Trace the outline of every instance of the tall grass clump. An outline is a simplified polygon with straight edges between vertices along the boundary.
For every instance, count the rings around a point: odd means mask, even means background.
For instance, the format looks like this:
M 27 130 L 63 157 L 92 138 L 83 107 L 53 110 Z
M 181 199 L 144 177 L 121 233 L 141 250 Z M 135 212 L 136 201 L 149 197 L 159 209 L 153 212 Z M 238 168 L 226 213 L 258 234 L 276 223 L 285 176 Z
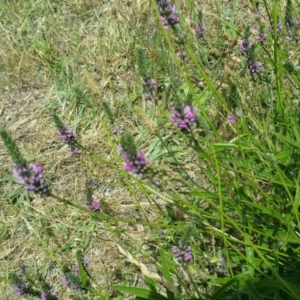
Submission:
M 80 200 L 80 191 L 75 189 L 69 193 L 58 188 L 58 176 L 35 161 L 34 156 L 25 158 L 9 131 L 3 127 L 0 134 L 12 163 L 12 180 L 26 191 L 30 201 L 18 200 L 15 204 L 21 216 L 29 206 L 33 210 L 35 199 L 56 203 L 65 209 L 61 214 L 77 214 L 85 236 L 73 239 L 79 242 L 71 247 L 72 262 L 59 255 L 65 248 L 50 246 L 40 230 L 33 230 L 42 250 L 46 252 L 61 278 L 49 285 L 46 275 L 39 272 L 11 270 L 4 281 L 10 284 L 15 294 L 48 299 L 187 299 L 300 299 L 300 222 L 299 215 L 300 193 L 300 115 L 299 39 L 299 3 L 295 1 L 254 1 L 246 7 L 236 0 L 223 5 L 216 1 L 199 4 L 193 1 L 152 0 L 144 3 L 146 10 L 136 16 L 139 26 L 134 27 L 129 16 L 115 12 L 115 16 L 123 19 L 121 31 L 128 26 L 127 36 L 119 35 L 121 45 L 127 46 L 130 74 L 125 75 L 127 84 L 120 96 L 115 80 L 111 79 L 112 102 L 101 98 L 94 80 L 85 70 L 87 90 L 79 78 L 59 77 L 57 72 L 51 73 L 51 80 L 57 79 L 56 86 L 59 101 L 55 103 L 46 102 L 45 119 L 52 120 L 56 140 L 52 142 L 56 149 L 67 146 L 70 151 L 64 160 L 74 167 L 76 181 L 83 182 L 84 200 Z M 121 273 L 103 287 L 99 275 L 91 271 L 94 266 L 86 255 L 92 241 L 98 233 L 91 228 L 102 228 L 112 241 L 111 252 L 116 251 L 114 259 L 122 262 Z M 107 184 L 118 191 L 113 206 L 93 194 L 93 185 Z M 74 80 L 74 91 L 66 98 L 70 80 Z M 32 229 L 32 218 L 22 217 L 26 225 Z M 90 178 L 87 182 L 80 177 L 80 170 Z M 65 227 L 75 227 L 70 219 Z M 49 214 L 54 216 L 59 213 L 53 209 Z M 109 175 L 103 176 L 102 170 L 108 170 Z M 92 139 L 86 137 L 94 131 Z M 96 260 L 99 265 L 103 256 Z

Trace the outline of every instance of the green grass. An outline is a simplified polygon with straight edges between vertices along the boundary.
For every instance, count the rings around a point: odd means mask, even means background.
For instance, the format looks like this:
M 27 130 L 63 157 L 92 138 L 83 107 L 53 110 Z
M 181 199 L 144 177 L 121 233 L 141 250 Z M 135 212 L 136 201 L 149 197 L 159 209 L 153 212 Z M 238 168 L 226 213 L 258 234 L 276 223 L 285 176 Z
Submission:
M 299 25 L 292 25 L 290 34 L 284 21 L 290 17 L 299 18 L 299 3 L 286 1 L 259 1 L 260 18 L 253 14 L 255 1 L 175 1 L 181 24 L 167 30 L 160 23 L 155 1 L 56 1 L 4 1 L 0 3 L 1 29 L 0 124 L 13 138 L 27 161 L 42 165 L 51 190 L 48 198 L 24 191 L 11 174 L 12 164 L 4 145 L 0 143 L 0 241 L 0 299 L 18 299 L 13 290 L 12 273 L 20 276 L 32 287 L 25 299 L 38 299 L 48 284 L 56 290 L 59 299 L 299 299 L 299 246 L 300 242 L 299 197 L 299 153 L 300 148 L 299 103 Z M 144 153 L 151 163 L 145 171 L 147 178 L 137 178 L 123 168 L 124 162 L 116 150 L 120 142 L 125 150 L 136 148 Z M 181 102 L 197 108 L 197 118 L 192 131 L 186 132 L 176 127 L 170 120 L 173 111 Z M 80 156 L 71 156 L 67 144 L 59 140 L 52 116 L 53 112 L 74 131 Z M 171 249 L 180 242 L 190 246 L 194 258 L 183 267 L 174 259 Z M 78 264 L 78 277 L 74 279 L 81 292 L 62 285 L 61 276 L 70 272 Z M 247 54 L 240 51 L 240 45 L 249 25 L 251 41 L 256 44 L 255 51 Z M 89 185 L 94 198 L 100 202 L 100 212 L 86 210 L 86 192 Z M 142 82 L 146 74 L 156 79 L 156 90 L 145 100 L 141 94 L 148 92 Z M 252 76 L 247 67 L 249 60 L 260 60 L 263 64 L 262 74 Z M 203 37 L 198 37 L 194 31 L 200 9 L 207 29 Z M 261 25 L 268 37 L 262 45 L 256 41 Z M 269 25 L 281 20 L 284 29 L 270 33 Z M 86 269 L 81 261 L 82 256 L 90 260 Z M 18 272 L 21 266 L 26 266 L 26 274 L 21 276 Z M 236 122 L 229 122 L 229 114 L 236 114 Z M 180 58 L 177 51 L 186 51 L 186 58 Z M 296 41 L 285 41 L 288 34 Z M 124 132 L 132 133 L 133 141 Z

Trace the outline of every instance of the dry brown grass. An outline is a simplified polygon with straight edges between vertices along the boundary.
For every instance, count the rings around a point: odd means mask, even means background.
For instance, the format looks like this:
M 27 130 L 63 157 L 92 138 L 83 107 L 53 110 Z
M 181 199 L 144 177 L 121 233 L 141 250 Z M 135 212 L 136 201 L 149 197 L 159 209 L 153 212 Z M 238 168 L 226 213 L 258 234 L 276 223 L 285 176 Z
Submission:
M 105 165 L 93 163 L 83 156 L 80 161 L 70 158 L 68 150 L 59 143 L 52 122 L 47 113 L 46 107 L 59 107 L 60 115 L 65 122 L 75 128 L 80 119 L 78 106 L 74 105 L 74 95 L 70 86 L 75 82 L 81 85 L 97 107 L 102 99 L 106 101 L 116 110 L 122 101 L 131 96 L 136 86 L 135 73 L 135 47 L 132 30 L 144 25 L 150 18 L 148 1 L 104 1 L 71 1 L 53 1 L 46 2 L 34 1 L 23 2 L 13 1 L 5 1 L 0 7 L 4 16 L 0 22 L 1 32 L 0 54 L 2 58 L 0 78 L 1 86 L 0 105 L 1 123 L 13 137 L 27 160 L 40 163 L 46 171 L 55 194 L 84 204 L 84 190 L 86 181 L 91 178 L 90 169 L 99 180 L 113 184 L 117 182 L 119 176 Z M 111 284 L 120 283 L 126 278 L 131 281 L 136 270 L 130 266 L 124 267 L 124 260 L 117 250 L 116 243 L 117 239 L 109 232 L 116 230 L 120 238 L 137 245 L 149 238 L 150 230 L 142 226 L 117 223 L 108 229 L 106 224 L 92 220 L 89 216 L 63 206 L 50 199 L 45 199 L 35 196 L 32 204 L 25 204 L 19 209 L 14 207 L 5 195 L 13 186 L 6 181 L 2 191 L 1 208 L 1 260 L 0 275 L 6 277 L 9 272 L 16 271 L 24 263 L 45 276 L 46 281 L 58 288 L 60 299 L 75 299 L 66 288 L 60 286 L 60 264 L 73 264 L 76 250 L 82 249 L 90 259 L 90 273 L 109 298 Z M 138 211 L 138 207 L 126 189 L 117 187 L 109 193 L 104 193 L 101 186 L 95 193 L 101 201 L 104 212 L 122 218 L 135 220 L 144 218 Z M 87 114 L 88 121 L 79 127 L 86 133 L 81 137 L 81 143 L 90 150 L 105 159 L 113 161 L 113 155 L 107 142 L 106 134 L 101 123 L 103 112 L 98 114 Z M 4 177 L 10 173 L 11 162 L 5 154 L 5 150 L 1 144 L 0 153 L 1 172 Z M 14 299 L 10 286 L 1 282 L 1 299 Z M 150 219 L 155 218 L 155 213 L 149 209 L 149 203 L 140 203 Z M 126 126 L 133 127 L 132 120 L 126 120 Z M 122 111 L 118 116 L 122 123 Z
M 5 1 L 0 3 L 0 55 L 1 59 L 0 86 L 0 111 L 1 123 L 13 137 L 27 160 L 40 163 L 46 171 L 53 190 L 57 195 L 84 204 L 84 190 L 86 181 L 96 174 L 99 180 L 115 188 L 107 193 L 102 190 L 102 186 L 95 191 L 102 202 L 102 209 L 109 215 L 134 221 L 147 219 L 155 223 L 160 214 L 152 203 L 136 194 L 137 199 L 133 198 L 128 186 L 121 181 L 119 173 L 105 165 L 91 161 L 83 154 L 80 161 L 70 157 L 68 149 L 58 142 L 55 129 L 46 108 L 59 108 L 59 114 L 65 122 L 84 134 L 80 138 L 82 144 L 102 158 L 117 165 L 103 124 L 104 115 L 100 108 L 100 102 L 105 99 L 118 113 L 118 122 L 125 129 L 131 128 L 140 142 L 145 136 L 148 140 L 155 125 L 150 119 L 147 131 L 141 133 L 142 112 L 128 120 L 123 101 L 129 101 L 129 106 L 138 105 L 140 100 L 140 87 L 136 72 L 136 47 L 148 45 L 150 53 L 155 51 L 154 33 L 155 21 L 147 0 L 83 1 L 76 0 L 58 1 Z M 106 295 L 116 298 L 110 289 L 110 284 L 133 283 L 137 269 L 131 265 L 124 266 L 124 258 L 118 251 L 116 241 L 122 241 L 138 251 L 139 260 L 155 269 L 150 250 L 145 245 L 152 245 L 154 232 L 146 226 L 114 222 L 96 222 L 87 215 L 61 205 L 52 200 L 34 196 L 33 202 L 17 208 L 10 204 L 7 194 L 12 187 L 7 178 L 10 173 L 11 163 L 1 142 L 0 151 L 1 174 L 5 179 L 1 187 L 0 216 L 1 241 L 0 248 L 0 277 L 6 277 L 8 272 L 15 271 L 24 263 L 46 276 L 46 281 L 58 288 L 60 299 L 75 299 L 66 288 L 61 288 L 59 266 L 63 263 L 73 264 L 76 250 L 81 249 L 90 259 L 90 273 Z M 82 116 L 80 104 L 72 88 L 74 84 L 80 86 L 97 107 L 97 112 L 86 110 Z M 195 7 L 217 19 L 217 14 L 210 13 L 214 4 L 195 0 Z M 9 285 L 1 281 L 0 290 L 1 299 L 14 299 Z M 182 10 L 187 9 L 185 1 L 178 1 Z M 193 24 L 192 16 L 187 16 L 186 24 Z M 156 230 L 155 235 L 164 234 L 164 229 Z M 191 161 L 189 166 L 192 171 L 194 166 Z M 163 204 L 163 199 L 156 199 L 159 203 Z M 141 35 L 146 29 L 148 34 Z M 142 285 L 140 278 L 137 284 Z

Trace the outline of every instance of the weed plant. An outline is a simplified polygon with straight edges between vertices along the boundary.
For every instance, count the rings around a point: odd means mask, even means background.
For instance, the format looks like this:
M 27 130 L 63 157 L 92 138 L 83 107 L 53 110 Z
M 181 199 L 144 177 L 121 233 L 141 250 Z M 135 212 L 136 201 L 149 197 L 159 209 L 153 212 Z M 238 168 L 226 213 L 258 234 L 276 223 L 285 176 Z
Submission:
M 1 173 L 1 200 L 3 222 L 1 226 L 2 250 L 0 273 L 2 300 L 22 296 L 26 299 L 126 299 L 178 300 L 215 299 L 300 299 L 300 223 L 299 216 L 300 194 L 300 140 L 299 1 L 256 1 L 181 1 L 165 0 L 100 2 L 30 1 L 5 1 L 0 4 L 3 30 L 7 35 L 3 43 L 3 92 L 21 90 L 31 82 L 49 91 L 42 104 L 33 103 L 31 108 L 37 106 L 41 120 L 37 126 L 40 138 L 31 141 L 26 130 L 24 139 L 20 139 L 13 124 L 4 119 L 0 135 L 6 150 Z M 105 186 L 108 190 L 100 196 L 94 191 Z M 19 229 L 27 238 L 19 239 L 16 233 Z M 24 18 L 17 16 L 17 9 Z M 18 27 L 11 20 L 23 26 Z

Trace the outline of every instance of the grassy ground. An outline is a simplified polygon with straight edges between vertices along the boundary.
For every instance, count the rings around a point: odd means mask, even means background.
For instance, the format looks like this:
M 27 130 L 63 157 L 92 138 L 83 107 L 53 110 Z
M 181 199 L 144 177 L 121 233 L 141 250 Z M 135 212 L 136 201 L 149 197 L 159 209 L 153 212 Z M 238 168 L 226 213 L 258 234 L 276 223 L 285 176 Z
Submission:
M 145 287 L 145 274 L 159 282 L 158 276 L 168 278 L 163 253 L 172 260 L 170 249 L 185 235 L 189 237 L 195 259 L 188 269 L 175 267 L 175 262 L 169 262 L 171 270 L 178 272 L 169 281 L 182 288 L 182 300 L 202 293 L 212 294 L 216 288 L 241 274 L 253 279 L 265 272 L 266 279 L 274 266 L 277 276 L 284 256 L 289 267 L 294 257 L 298 262 L 298 235 L 297 164 L 298 146 L 297 117 L 286 112 L 299 112 L 295 101 L 299 82 L 297 73 L 289 75 L 283 66 L 289 60 L 298 69 L 298 45 L 288 44 L 279 49 L 273 47 L 271 41 L 256 50 L 257 58 L 264 58 L 264 77 L 254 78 L 247 71 L 246 56 L 240 52 L 240 41 L 249 25 L 253 36 L 257 35 L 261 23 L 268 33 L 269 22 L 268 13 L 276 10 L 283 20 L 286 6 L 267 6 L 261 1 L 259 23 L 251 1 L 176 1 L 182 28 L 188 36 L 184 44 L 176 43 L 176 34 L 159 26 L 158 13 L 150 0 L 110 1 L 49 0 L 12 1 L 0 1 L 0 123 L 13 137 L 26 159 L 41 164 L 54 194 L 82 206 L 86 205 L 85 190 L 89 185 L 101 205 L 99 218 L 49 198 L 31 197 L 12 181 L 12 161 L 8 158 L 4 145 L 0 143 L 0 248 L 0 299 L 19 299 L 12 291 L 8 275 L 26 265 L 28 275 L 38 287 L 41 278 L 57 290 L 59 299 L 80 299 L 78 293 L 61 285 L 62 266 L 74 266 L 78 249 L 89 261 L 88 271 L 98 294 L 88 293 L 86 299 L 130 299 L 128 295 L 112 289 L 113 285 Z M 137 147 L 157 166 L 166 170 L 163 185 L 134 180 L 124 171 L 116 149 L 125 130 L 131 130 Z M 187 100 L 191 95 L 201 117 L 201 126 L 195 130 L 201 148 L 192 145 L 185 134 L 175 130 L 169 118 L 178 98 Z M 55 111 L 65 123 L 71 127 L 81 145 L 88 149 L 77 156 L 70 156 L 68 147 L 59 140 L 49 111 Z M 156 104 L 150 107 L 142 96 L 143 90 L 139 53 L 145 53 L 144 62 L 152 78 L 157 78 Z M 236 106 L 232 103 L 234 82 L 238 87 L 237 98 L 244 114 L 238 124 L 228 121 L 228 114 Z M 207 30 L 204 37 L 199 39 L 194 32 L 198 10 L 202 11 Z M 114 125 L 110 124 L 102 104 L 104 100 L 114 113 Z M 180 58 L 175 53 L 189 49 L 189 58 Z M 272 254 L 280 265 L 273 266 Z M 118 125 L 117 135 L 110 133 Z M 288 285 L 291 296 L 296 291 Z M 158 291 L 168 285 L 164 281 Z
M 80 163 L 86 161 L 83 157 L 79 160 L 70 157 L 68 150 L 57 141 L 56 131 L 46 109 L 51 108 L 58 108 L 62 117 L 77 133 L 84 132 L 80 139 L 84 145 L 105 159 L 111 159 L 112 153 L 106 142 L 106 135 L 99 120 L 104 117 L 99 107 L 99 102 L 105 100 L 116 110 L 129 96 L 133 102 L 139 97 L 134 72 L 135 34 L 130 34 L 130 27 L 142 26 L 140 18 L 146 18 L 149 13 L 148 3 L 143 3 L 127 1 L 102 2 L 52 1 L 30 1 L 24 2 L 6 1 L 1 3 L 1 42 L 2 69 L 1 76 L 1 122 L 13 135 L 28 160 L 36 160 L 49 170 L 48 175 L 52 185 L 59 195 L 84 203 L 84 190 L 86 182 L 97 174 L 99 186 L 93 187 L 104 208 L 116 216 L 136 219 L 139 215 L 127 191 L 117 186 L 111 191 L 105 191 L 118 182 L 118 175 L 113 173 L 105 165 L 97 163 L 82 168 Z M 6 195 L 13 186 L 5 184 L 10 176 L 11 163 L 4 154 L 1 147 L 1 173 L 3 180 L 1 198 L 1 276 L 6 276 L 11 270 L 17 270 L 24 263 L 36 272 L 45 276 L 50 284 L 55 286 L 60 283 L 61 274 L 53 259 L 73 264 L 75 250 L 82 249 L 90 259 L 90 266 L 89 270 L 106 293 L 111 294 L 109 284 L 118 283 L 125 279 L 130 282 L 136 279 L 130 266 L 124 267 L 123 260 L 116 247 L 116 240 L 104 225 L 89 218 L 85 215 L 46 199 L 36 198 L 31 204 L 27 204 L 20 210 L 8 204 L 11 199 Z M 119 235 L 130 234 L 146 239 L 149 234 L 146 229 L 135 226 L 115 224 Z M 1 283 L 1 299 L 13 299 L 9 286 Z M 133 124 L 133 120 L 126 120 L 121 111 L 118 116 L 123 127 Z M 80 94 L 84 94 L 95 104 L 95 110 L 91 110 Z M 72 299 L 68 290 L 60 290 L 61 299 Z M 135 20 L 127 18 L 137 11 Z

